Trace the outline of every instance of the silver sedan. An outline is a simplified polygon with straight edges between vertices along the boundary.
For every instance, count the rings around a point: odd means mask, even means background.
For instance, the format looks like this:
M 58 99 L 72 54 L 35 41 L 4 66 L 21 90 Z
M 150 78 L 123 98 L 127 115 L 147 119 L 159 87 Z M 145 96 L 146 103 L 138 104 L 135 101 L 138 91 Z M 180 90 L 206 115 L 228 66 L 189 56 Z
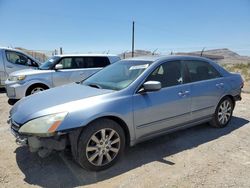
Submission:
M 157 57 L 150 57 L 129 59 L 110 65 L 81 83 L 67 85 L 41 92 L 25 98 L 16 103 L 11 110 L 9 122 L 11 126 L 12 133 L 16 136 L 17 142 L 23 145 L 28 145 L 30 151 L 35 152 L 44 157 L 54 150 L 64 150 L 67 146 L 71 147 L 73 157 L 83 168 L 90 170 L 103 170 L 114 164 L 122 154 L 126 145 L 132 146 L 140 142 L 160 135 L 206 122 L 210 122 L 212 126 L 220 128 L 226 126 L 230 121 L 236 101 L 241 99 L 241 90 L 243 86 L 243 81 L 240 75 L 228 72 L 211 60 L 199 57 L 183 56 L 173 56 Z

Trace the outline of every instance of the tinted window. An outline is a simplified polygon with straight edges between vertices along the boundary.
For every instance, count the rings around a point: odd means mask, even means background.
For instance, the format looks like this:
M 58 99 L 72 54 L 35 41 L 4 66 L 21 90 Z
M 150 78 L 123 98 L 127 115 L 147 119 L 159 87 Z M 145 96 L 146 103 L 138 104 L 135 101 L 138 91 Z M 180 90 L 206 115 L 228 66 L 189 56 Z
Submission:
M 35 63 L 30 59 L 26 56 L 20 53 L 12 51 L 6 51 L 6 57 L 8 61 L 14 64 L 16 64 L 28 66 L 37 66 L 36 63 Z
M 200 61 L 185 61 L 188 71 L 190 77 L 190 81 L 193 82 L 198 81 L 211 79 L 220 77 L 220 75 L 219 73 L 213 66 L 206 62 Z
M 63 69 L 69 69 L 86 68 L 93 68 L 104 67 L 110 64 L 109 59 L 106 57 L 65 57 L 67 58 L 63 58 L 59 63 L 63 65 Z
M 104 67 L 110 64 L 109 59 L 106 57 L 88 57 L 84 58 L 85 60 L 85 64 L 83 68 L 91 68 Z
M 85 68 L 85 62 L 83 57 L 78 57 L 74 58 L 75 63 L 76 63 L 79 68 Z
M 182 84 L 184 80 L 183 78 L 184 72 L 182 64 L 180 61 L 174 61 L 170 62 L 167 62 L 161 65 L 152 72 L 151 74 L 147 79 L 147 81 L 157 81 L 161 82 L 162 86 L 163 87 L 167 87 Z

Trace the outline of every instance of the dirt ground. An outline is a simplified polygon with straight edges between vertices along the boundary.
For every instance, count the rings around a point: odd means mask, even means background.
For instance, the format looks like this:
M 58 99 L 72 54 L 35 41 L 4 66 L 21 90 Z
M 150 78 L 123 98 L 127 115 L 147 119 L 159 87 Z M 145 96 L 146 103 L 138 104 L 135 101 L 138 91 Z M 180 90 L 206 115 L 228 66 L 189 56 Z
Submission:
M 8 113 L 11 107 L 8 103 L 4 91 L 0 91 L 0 187 L 69 187 L 84 186 L 105 188 L 108 187 L 210 187 L 250 187 L 250 94 L 242 94 L 243 100 L 237 103 L 234 113 L 234 116 L 229 126 L 223 129 L 215 129 L 206 124 L 201 125 L 154 139 L 150 141 L 142 143 L 132 148 L 127 149 L 122 160 L 108 170 L 96 173 L 83 170 L 73 161 L 70 152 L 56 153 L 45 159 L 41 159 L 35 154 L 30 153 L 27 148 L 16 145 L 14 137 L 10 133 L 7 123 Z

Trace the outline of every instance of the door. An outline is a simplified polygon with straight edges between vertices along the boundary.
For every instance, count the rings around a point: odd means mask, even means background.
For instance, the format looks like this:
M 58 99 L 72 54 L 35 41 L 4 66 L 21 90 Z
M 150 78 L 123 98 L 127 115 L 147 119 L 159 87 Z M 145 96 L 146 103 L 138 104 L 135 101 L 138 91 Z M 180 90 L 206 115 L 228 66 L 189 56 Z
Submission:
M 65 57 L 60 60 L 59 60 L 57 64 L 61 64 L 62 65 L 62 69 L 56 70 L 52 74 L 53 81 L 53 85 L 54 87 L 70 83 L 78 81 L 77 76 L 75 75 L 80 74 L 81 69 L 80 69 L 75 61 L 75 58 L 71 57 Z
M 192 119 L 198 119 L 207 117 L 211 116 L 214 112 L 217 105 L 220 99 L 224 92 L 224 83 L 223 81 L 224 79 L 214 67 L 207 62 L 203 61 L 192 60 L 184 61 L 184 62 L 188 70 L 189 77 L 189 81 L 191 84 L 192 95 L 191 93 L 192 103 L 191 107 L 192 115 Z
M 158 91 L 150 92 L 143 94 L 136 93 L 133 97 L 134 117 L 134 124 L 135 126 L 137 139 L 155 133 L 159 132 L 163 130 L 174 128 L 176 126 L 180 126 L 184 123 L 190 121 L 191 117 L 190 109 L 191 107 L 191 99 L 190 97 L 191 89 L 189 84 L 185 84 L 185 72 L 182 63 L 179 61 L 173 61 L 164 63 L 154 70 L 146 80 L 147 81 L 159 81 L 162 85 L 162 89 Z
M 7 74 L 11 74 L 9 73 L 16 71 L 33 67 L 35 67 L 38 65 L 35 62 L 25 55 L 21 53 L 13 51 L 6 50 L 5 53 L 6 56 L 4 57 L 6 58 L 5 65 L 5 69 Z

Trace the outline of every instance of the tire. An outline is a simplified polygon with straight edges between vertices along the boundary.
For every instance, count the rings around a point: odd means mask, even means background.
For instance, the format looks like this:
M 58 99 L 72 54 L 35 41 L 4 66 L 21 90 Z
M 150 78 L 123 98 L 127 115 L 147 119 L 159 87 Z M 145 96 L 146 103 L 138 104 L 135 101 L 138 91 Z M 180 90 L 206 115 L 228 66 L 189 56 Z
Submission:
M 27 91 L 26 93 L 26 97 L 27 96 L 40 92 L 45 90 L 49 88 L 48 87 L 42 84 L 36 84 L 31 86 L 30 86 Z
M 233 101 L 228 97 L 224 97 L 219 103 L 214 114 L 214 116 L 212 120 L 210 121 L 210 125 L 217 128 L 222 128 L 227 126 L 231 119 L 234 107 Z
M 125 138 L 124 131 L 118 123 L 114 121 L 109 119 L 104 118 L 95 121 L 91 123 L 86 127 L 83 130 L 80 136 L 78 141 L 77 152 L 77 161 L 84 169 L 94 171 L 98 171 L 106 169 L 112 166 L 122 155 L 124 151 L 125 145 Z

